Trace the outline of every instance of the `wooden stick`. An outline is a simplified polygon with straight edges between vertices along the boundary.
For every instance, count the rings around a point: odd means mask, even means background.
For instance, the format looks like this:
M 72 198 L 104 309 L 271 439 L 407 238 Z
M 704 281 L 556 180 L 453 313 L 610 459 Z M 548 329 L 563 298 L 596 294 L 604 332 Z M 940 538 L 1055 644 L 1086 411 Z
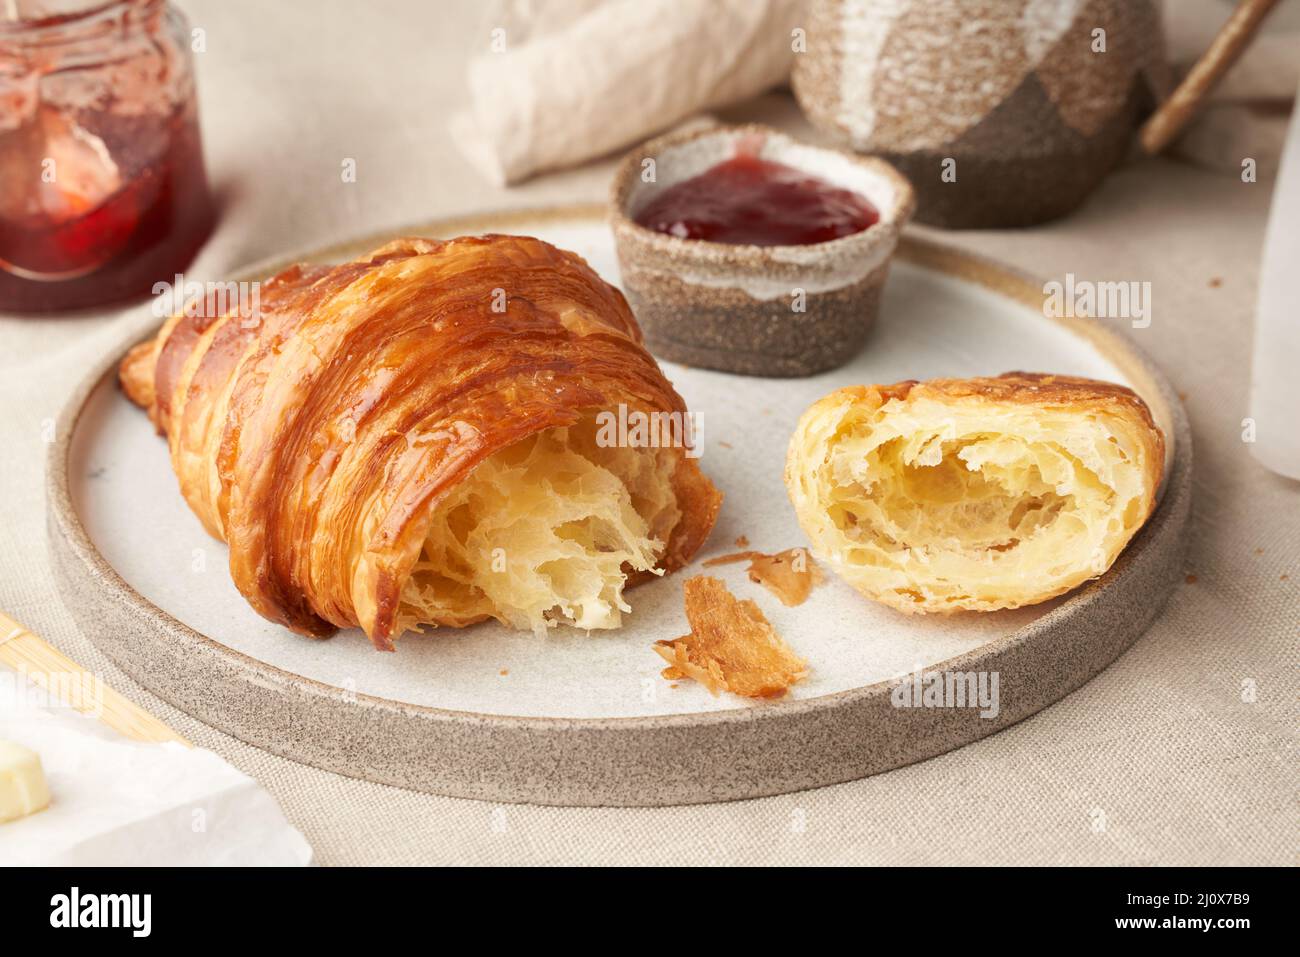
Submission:
M 1195 115 L 1210 90 L 1231 67 L 1249 45 L 1262 21 L 1279 0 L 1241 0 L 1206 51 L 1170 96 L 1140 129 L 1141 148 L 1149 155 L 1159 154 L 1172 142 Z
M 147 742 L 176 741 L 189 747 L 193 745 L 160 720 L 106 685 L 102 680 L 84 669 L 8 616 L 0 611 L 0 662 L 21 673 L 52 696 L 60 699 L 76 710 L 96 718 L 129 738 Z

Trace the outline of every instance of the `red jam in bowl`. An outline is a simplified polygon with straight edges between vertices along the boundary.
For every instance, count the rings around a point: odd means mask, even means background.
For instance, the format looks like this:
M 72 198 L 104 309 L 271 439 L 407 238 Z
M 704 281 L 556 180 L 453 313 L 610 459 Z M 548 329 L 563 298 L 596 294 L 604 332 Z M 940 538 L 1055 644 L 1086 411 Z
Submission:
M 741 153 L 663 191 L 634 216 L 637 223 L 650 229 L 684 239 L 698 239 L 727 244 L 745 244 L 761 246 L 806 245 L 825 242 L 864 231 L 879 221 L 879 211 L 863 196 L 786 165 Z

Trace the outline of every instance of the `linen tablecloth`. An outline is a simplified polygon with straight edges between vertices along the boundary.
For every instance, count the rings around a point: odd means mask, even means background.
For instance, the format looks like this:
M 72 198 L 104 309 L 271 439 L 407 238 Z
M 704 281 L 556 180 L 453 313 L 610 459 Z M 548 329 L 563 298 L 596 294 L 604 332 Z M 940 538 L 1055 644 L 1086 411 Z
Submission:
M 47 564 L 43 470 L 50 425 L 73 384 L 139 311 L 69 319 L 0 321 L 0 606 L 198 744 L 218 752 L 267 786 L 325 864 L 421 863 L 1048 864 L 1292 864 L 1296 842 L 1294 734 L 1300 640 L 1300 487 L 1260 468 L 1243 442 L 1257 270 L 1271 182 L 1252 183 L 1168 161 L 1144 161 L 1121 170 L 1074 216 L 1033 230 L 965 232 L 939 238 L 1043 276 L 1152 282 L 1153 322 L 1135 334 L 1186 398 L 1195 439 L 1195 501 L 1188 575 L 1153 628 L 1104 673 L 1056 705 L 1009 730 L 945 756 L 855 783 L 749 802 L 662 809 L 566 809 L 446 799 L 358 781 L 284 760 L 215 731 L 143 691 L 81 636 L 61 603 Z M 215 278 L 256 259 L 421 219 L 492 208 L 604 199 L 610 160 L 506 190 L 490 186 L 451 145 L 446 122 L 464 96 L 464 62 L 489 39 L 474 3 L 318 0 L 309 5 L 181 0 L 206 45 L 196 57 L 206 154 L 223 210 L 219 229 L 187 277 Z M 727 119 L 760 119 L 811 138 L 789 97 L 775 95 L 731 112 Z M 354 159 L 357 181 L 344 183 L 339 170 Z

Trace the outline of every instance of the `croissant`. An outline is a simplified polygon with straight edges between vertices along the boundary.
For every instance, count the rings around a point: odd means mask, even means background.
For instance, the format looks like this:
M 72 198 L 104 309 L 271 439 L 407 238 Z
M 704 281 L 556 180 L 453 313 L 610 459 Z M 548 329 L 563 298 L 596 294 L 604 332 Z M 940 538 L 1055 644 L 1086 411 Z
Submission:
M 861 594 L 905 612 L 984 611 L 1041 603 L 1105 572 L 1152 512 L 1163 471 L 1165 441 L 1141 398 L 1123 386 L 1081 378 L 1010 372 L 998 378 L 948 379 L 840 389 L 818 401 L 801 418 L 789 446 L 785 481 L 800 524 L 811 541 L 814 553 Z
M 228 543 L 231 577 L 258 613 L 304 635 L 323 637 L 339 627 L 361 626 L 377 648 L 392 651 L 395 637 L 426 624 L 460 626 L 490 618 L 541 633 L 561 622 L 586 629 L 616 628 L 628 610 L 623 587 L 684 566 L 713 527 L 722 497 L 697 465 L 683 427 L 688 410 L 645 348 L 627 302 L 580 258 L 533 238 L 491 235 L 440 241 L 402 238 L 341 266 L 292 266 L 260 285 L 256 310 L 187 307 L 126 356 L 120 368 L 120 384 L 166 437 L 181 492 L 208 532 Z M 664 429 L 614 429 L 614 416 L 651 418 Z

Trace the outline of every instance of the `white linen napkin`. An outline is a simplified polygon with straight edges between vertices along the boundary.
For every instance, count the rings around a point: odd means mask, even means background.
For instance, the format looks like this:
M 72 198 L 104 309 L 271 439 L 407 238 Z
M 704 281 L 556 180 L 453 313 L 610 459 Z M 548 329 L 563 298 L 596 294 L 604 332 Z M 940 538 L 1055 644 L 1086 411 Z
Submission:
M 544 4 L 501 3 L 484 21 L 484 52 L 471 60 L 468 70 L 470 107 L 451 120 L 452 139 L 486 175 L 502 185 L 517 182 L 542 171 L 573 165 L 635 143 L 672 126 L 698 112 L 748 99 L 788 80 L 793 56 L 793 30 L 801 25 L 804 0 L 565 0 Z

